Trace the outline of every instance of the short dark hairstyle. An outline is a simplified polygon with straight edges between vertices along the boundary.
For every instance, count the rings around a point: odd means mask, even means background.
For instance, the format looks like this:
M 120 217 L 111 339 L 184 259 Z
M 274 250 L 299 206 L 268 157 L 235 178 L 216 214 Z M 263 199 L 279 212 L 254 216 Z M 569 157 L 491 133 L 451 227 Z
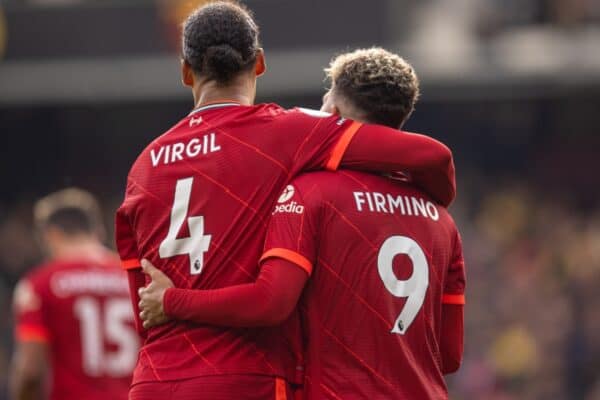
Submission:
M 413 68 L 402 58 L 381 48 L 371 48 L 369 49 L 360 49 L 353 52 L 340 55 L 333 59 L 329 67 L 325 71 L 332 82 L 334 93 L 339 94 L 365 114 L 369 122 L 380 124 L 395 128 L 399 128 L 412 112 L 419 95 L 419 81 Z
M 216 1 L 203 6 L 195 10 L 185 21 L 183 27 L 183 35 L 182 52 L 183 60 L 189 64 L 194 72 L 222 84 L 226 84 L 239 73 L 251 69 L 256 61 L 257 53 L 260 48 L 259 39 L 259 29 L 248 9 L 237 2 L 229 1 Z
M 66 234 L 72 236 L 80 234 L 101 234 L 102 230 L 102 221 L 100 208 L 94 197 L 89 193 L 80 189 L 72 188 L 68 188 L 51 194 L 41 199 L 35 204 L 34 211 L 34 217 L 36 226 L 39 232 L 51 227 L 58 228 Z

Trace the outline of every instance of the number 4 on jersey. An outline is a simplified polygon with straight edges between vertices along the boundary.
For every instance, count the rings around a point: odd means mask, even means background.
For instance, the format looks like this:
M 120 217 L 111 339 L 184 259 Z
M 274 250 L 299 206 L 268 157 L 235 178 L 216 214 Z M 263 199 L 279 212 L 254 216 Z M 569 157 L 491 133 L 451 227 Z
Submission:
M 178 180 L 176 185 L 173 206 L 171 212 L 169 232 L 166 237 L 161 243 L 159 249 L 159 254 L 161 258 L 168 258 L 179 255 L 188 254 L 190 262 L 190 270 L 192 275 L 201 274 L 204 263 L 203 257 L 204 253 L 208 251 L 211 240 L 211 235 L 204 235 L 204 216 L 199 216 L 189 217 L 187 220 L 190 236 L 185 238 L 176 238 L 181 229 L 188 214 L 189 205 L 193 181 L 193 177 Z

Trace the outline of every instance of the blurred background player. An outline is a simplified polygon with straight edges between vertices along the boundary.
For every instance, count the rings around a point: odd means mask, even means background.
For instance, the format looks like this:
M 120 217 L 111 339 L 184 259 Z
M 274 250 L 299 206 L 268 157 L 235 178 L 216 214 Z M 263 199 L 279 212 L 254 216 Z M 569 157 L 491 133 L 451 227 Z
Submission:
M 116 216 L 117 247 L 134 288 L 144 286 L 145 278 L 140 269 L 140 259 L 149 258 L 181 288 L 190 290 L 218 288 L 254 281 L 258 273 L 258 264 L 269 214 L 280 192 L 296 174 L 313 169 L 336 169 L 341 165 L 366 169 L 428 171 L 421 181 L 439 201 L 449 204 L 455 195 L 452 155 L 444 145 L 426 136 L 401 132 L 382 126 L 363 124 L 328 114 L 285 109 L 275 104 L 254 104 L 258 77 L 265 72 L 264 52 L 259 43 L 258 27 L 247 9 L 232 2 L 214 2 L 197 10 L 189 16 L 183 28 L 182 81 L 192 90 L 196 109 L 145 148 L 132 166 L 129 174 L 125 199 Z M 296 379 L 296 361 L 278 329 L 236 330 L 175 321 L 149 330 L 133 375 L 132 399 L 158 399 L 165 393 L 174 393 L 178 398 L 237 399 L 281 398 L 286 395 L 287 383 Z M 182 313 L 187 312 L 185 291 L 179 299 Z
M 30 272 L 21 280 L 15 290 L 13 304 L 16 322 L 15 333 L 16 346 L 11 370 L 11 393 L 14 400 L 37 399 L 67 400 L 72 399 L 126 399 L 139 346 L 137 334 L 134 329 L 126 276 L 120 268 L 118 256 L 103 246 L 104 231 L 99 207 L 92 195 L 79 189 L 71 188 L 48 195 L 35 204 L 34 215 L 38 235 L 48 260 Z
M 443 375 L 457 370 L 462 359 L 463 343 L 463 313 L 465 278 L 461 241 L 453 220 L 446 210 L 403 178 L 396 179 L 356 172 L 340 171 L 305 174 L 294 180 L 281 195 L 272 216 L 266 240 L 261 272 L 256 283 L 197 293 L 196 302 L 188 305 L 193 321 L 231 326 L 255 326 L 282 323 L 292 311 L 309 276 L 313 273 L 299 306 L 303 321 L 305 370 L 304 397 L 310 399 L 336 398 L 347 399 L 383 398 L 390 399 L 440 399 L 448 397 Z M 359 121 L 383 124 L 400 129 L 412 112 L 419 93 L 418 79 L 411 66 L 398 56 L 378 48 L 353 52 L 337 57 L 328 70 L 333 86 L 324 99 L 323 110 Z M 148 264 L 146 268 L 158 285 L 172 286 L 159 271 Z M 155 304 L 156 287 L 142 293 L 142 304 Z M 167 315 L 173 304 L 165 304 Z

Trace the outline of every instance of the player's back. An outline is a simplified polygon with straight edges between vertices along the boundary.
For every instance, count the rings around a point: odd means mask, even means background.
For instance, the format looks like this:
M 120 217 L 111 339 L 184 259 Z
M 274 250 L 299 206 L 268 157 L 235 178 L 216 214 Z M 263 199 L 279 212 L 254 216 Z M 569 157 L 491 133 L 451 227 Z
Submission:
M 325 172 L 305 175 L 296 180 L 307 207 L 319 207 L 318 250 L 318 260 L 301 304 L 301 310 L 307 342 L 306 367 L 306 397 L 312 399 L 334 398 L 351 399 L 446 399 L 447 393 L 441 370 L 440 341 L 441 313 L 444 291 L 452 286 L 449 268 L 463 266 L 459 239 L 453 220 L 445 209 L 437 205 L 422 193 L 404 182 L 362 173 L 343 171 L 336 174 Z
M 20 282 L 15 297 L 15 307 L 17 322 L 17 339 L 22 340 L 38 340 L 47 343 L 52 379 L 50 386 L 50 399 L 56 400 L 83 399 L 126 399 L 139 347 L 139 342 L 133 323 L 133 315 L 129 298 L 127 279 L 120 267 L 117 257 L 107 251 L 96 255 L 49 262 L 35 269 Z
M 148 146 L 136 161 L 129 175 L 126 198 L 117 215 L 117 232 L 120 254 L 126 266 L 138 266 L 140 258 L 147 258 L 170 277 L 177 288 L 213 289 L 254 281 L 258 273 L 258 263 L 270 211 L 281 189 L 301 170 L 324 168 L 339 140 L 355 123 L 333 116 L 317 118 L 296 110 L 285 110 L 275 105 L 245 106 L 225 103 L 206 106 L 198 109 Z M 294 377 L 296 362 L 277 329 L 227 329 L 179 321 L 174 321 L 150 330 L 134 375 L 134 383 L 158 380 L 174 380 L 216 374 L 259 374 Z

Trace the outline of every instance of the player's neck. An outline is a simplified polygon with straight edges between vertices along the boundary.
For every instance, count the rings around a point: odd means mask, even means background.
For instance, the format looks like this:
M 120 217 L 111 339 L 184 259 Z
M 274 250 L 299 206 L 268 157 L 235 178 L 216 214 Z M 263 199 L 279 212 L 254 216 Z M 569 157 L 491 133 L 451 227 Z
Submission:
M 106 251 L 103 245 L 95 238 L 87 236 L 77 236 L 61 243 L 58 243 L 51 247 L 50 251 L 52 259 L 67 260 L 85 258 L 91 258 L 93 259 L 101 257 Z
M 243 77 L 239 77 L 226 86 L 220 85 L 213 81 L 200 82 L 194 86 L 193 90 L 195 105 L 195 109 L 209 103 L 222 102 L 235 102 L 244 105 L 253 105 L 255 98 L 255 83 L 251 82 L 247 79 Z

